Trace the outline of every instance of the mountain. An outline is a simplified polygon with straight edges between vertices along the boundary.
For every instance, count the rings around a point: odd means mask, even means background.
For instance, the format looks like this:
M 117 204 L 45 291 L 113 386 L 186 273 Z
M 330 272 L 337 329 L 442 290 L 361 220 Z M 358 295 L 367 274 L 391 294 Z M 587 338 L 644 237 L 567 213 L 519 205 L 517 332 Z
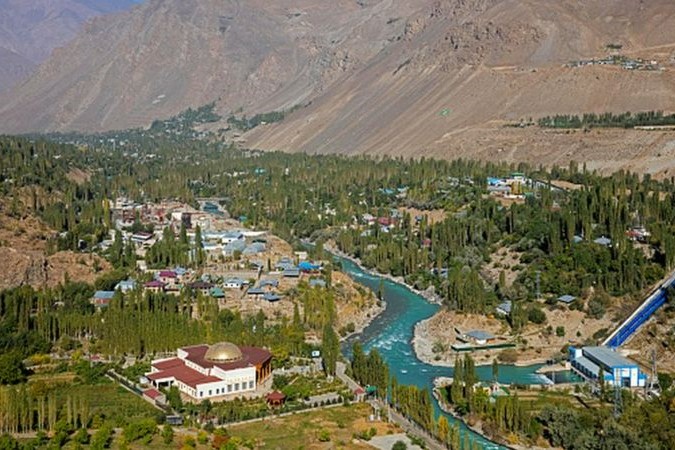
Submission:
M 658 172 L 673 167 L 675 144 L 671 133 L 598 131 L 578 133 L 504 127 L 510 122 L 549 115 L 675 109 L 675 35 L 668 31 L 675 28 L 675 3 L 667 0 L 642 1 L 620 0 L 555 1 L 538 0 L 468 1 L 442 1 L 409 20 L 404 35 L 361 69 L 335 84 L 331 89 L 314 99 L 311 105 L 287 117 L 283 122 L 262 126 L 245 135 L 248 147 L 291 151 L 382 154 L 407 156 L 468 157 L 553 164 L 566 163 L 569 159 L 592 160 L 594 167 L 612 170 L 625 166 L 625 160 L 644 159 L 628 166 L 640 170 Z M 608 44 L 621 45 L 620 53 L 636 58 L 657 59 L 664 70 L 634 71 L 612 66 L 563 67 L 568 61 L 603 57 L 616 52 L 607 49 Z
M 59 50 L 26 81 L 0 100 L 0 127 L 12 131 L 47 130 L 71 130 L 94 131 L 124 128 L 149 124 L 153 119 L 170 117 L 190 106 L 199 106 L 218 100 L 219 111 L 265 111 L 286 109 L 309 101 L 345 73 L 365 64 L 402 32 L 406 21 L 395 21 L 397 15 L 407 16 L 426 1 L 420 0 L 353 1 L 281 0 L 150 0 L 130 12 L 98 18 L 88 24 L 80 35 L 66 47 Z
M 0 91 L 4 90 L 30 73 L 36 66 L 47 58 L 53 49 L 66 43 L 77 34 L 83 23 L 94 17 L 127 9 L 137 3 L 132 0 L 0 0 L 0 60 L 3 64 L 0 68 Z
M 447 157 L 468 156 L 538 161 L 539 152 L 545 152 L 550 163 L 585 154 L 595 145 L 594 133 L 557 136 L 541 130 L 507 128 L 507 123 L 551 114 L 637 110 L 672 109 L 675 102 L 675 4 L 670 0 L 356 0 L 274 0 L 150 0 L 132 11 L 94 19 L 72 43 L 54 53 L 33 76 L 0 99 L 0 131 L 98 131 L 148 125 L 155 119 L 167 118 L 183 110 L 216 101 L 216 110 L 224 116 L 295 109 L 283 121 L 258 127 L 243 136 L 250 147 L 291 151 L 358 153 Z M 629 146 L 632 153 L 647 152 L 668 159 L 675 150 L 675 143 L 657 133 L 648 136 L 632 133 L 612 137 L 601 147 L 607 158 Z M 609 56 L 658 60 L 658 71 L 626 70 L 618 66 L 565 67 L 571 61 Z

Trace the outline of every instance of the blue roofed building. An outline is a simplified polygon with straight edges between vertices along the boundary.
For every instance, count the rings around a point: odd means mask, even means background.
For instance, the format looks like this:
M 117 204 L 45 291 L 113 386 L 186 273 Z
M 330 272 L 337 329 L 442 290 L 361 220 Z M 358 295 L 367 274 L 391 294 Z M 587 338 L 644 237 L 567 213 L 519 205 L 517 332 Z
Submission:
M 474 342 L 479 345 L 484 345 L 491 341 L 495 340 L 497 338 L 493 334 L 487 331 L 481 330 L 473 330 L 466 333 L 465 332 L 465 336 L 470 340 Z
M 319 270 L 320 270 L 321 266 L 320 265 L 312 264 L 311 262 L 307 261 L 299 262 L 298 269 L 304 272 L 315 272 Z
M 512 303 L 510 300 L 506 300 L 497 306 L 496 310 L 497 314 L 499 314 L 503 316 L 510 316 L 512 309 Z
M 571 295 L 563 295 L 559 297 L 558 296 L 557 301 L 567 304 L 570 304 L 574 302 L 576 299 L 577 298 Z
M 134 290 L 136 286 L 136 282 L 133 280 L 124 280 L 120 282 L 115 286 L 115 290 L 118 290 L 124 293 Z
M 263 295 L 263 299 L 269 302 L 276 302 L 281 300 L 281 296 L 277 294 L 269 292 L 267 292 Z
M 288 268 L 283 270 L 282 275 L 283 277 L 288 278 L 299 278 L 301 273 L 299 269 L 295 268 Z
M 309 282 L 309 286 L 313 288 L 315 287 L 324 288 L 326 287 L 326 283 L 324 280 L 320 279 L 311 279 Z
M 100 290 L 95 292 L 94 296 L 92 297 L 91 302 L 93 304 L 98 308 L 105 307 L 109 306 L 110 301 L 114 298 L 115 291 L 104 291 Z
M 590 346 L 581 348 L 573 347 L 569 347 L 571 366 L 574 372 L 578 374 L 587 380 L 595 382 L 599 380 L 601 374 L 606 385 L 633 388 L 644 387 L 647 380 L 647 376 L 640 369 L 638 364 L 626 358 L 619 353 L 608 347 L 602 346 L 594 347 Z

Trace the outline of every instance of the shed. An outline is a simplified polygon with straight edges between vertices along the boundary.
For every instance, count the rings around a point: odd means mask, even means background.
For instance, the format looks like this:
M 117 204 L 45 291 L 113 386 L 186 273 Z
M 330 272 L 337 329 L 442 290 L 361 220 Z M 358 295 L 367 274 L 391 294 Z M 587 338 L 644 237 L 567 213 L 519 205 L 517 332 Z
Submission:
M 467 337 L 473 340 L 478 344 L 483 345 L 490 341 L 494 340 L 495 336 L 491 333 L 487 331 L 483 330 L 473 330 L 466 333 Z
M 558 301 L 566 304 L 570 304 L 574 302 L 576 299 L 576 297 L 571 295 L 565 294 L 567 295 L 563 295 L 557 298 Z
M 512 307 L 512 303 L 510 300 L 506 300 L 497 306 L 496 310 L 497 314 L 499 314 L 503 316 L 509 316 L 511 313 Z

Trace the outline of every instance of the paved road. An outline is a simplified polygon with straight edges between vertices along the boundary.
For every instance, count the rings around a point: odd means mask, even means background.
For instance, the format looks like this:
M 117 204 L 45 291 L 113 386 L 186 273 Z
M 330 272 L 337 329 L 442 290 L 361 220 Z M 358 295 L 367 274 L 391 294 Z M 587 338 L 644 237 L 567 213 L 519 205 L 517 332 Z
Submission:
M 389 413 L 392 422 L 398 425 L 405 431 L 421 438 L 425 440 L 427 447 L 432 450 L 445 450 L 446 448 L 433 437 L 421 428 L 398 413 L 391 409 Z M 344 362 L 337 362 L 336 369 L 336 376 L 346 384 L 353 391 L 361 386 L 345 374 L 346 366 Z M 386 404 L 380 400 L 371 400 L 370 403 L 378 408 L 382 411 L 383 416 L 387 414 L 388 408 Z

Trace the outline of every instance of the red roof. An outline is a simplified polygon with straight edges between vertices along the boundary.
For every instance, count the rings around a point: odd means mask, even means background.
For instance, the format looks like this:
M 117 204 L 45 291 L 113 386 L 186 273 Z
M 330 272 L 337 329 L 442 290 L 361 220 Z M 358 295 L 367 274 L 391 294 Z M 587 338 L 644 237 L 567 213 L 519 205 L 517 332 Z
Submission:
M 162 393 L 155 389 L 149 389 L 145 391 L 144 390 L 143 395 L 155 400 L 159 397 L 163 395 Z
M 195 389 L 198 385 L 222 381 L 221 379 L 213 376 L 208 376 L 201 373 L 186 366 L 184 362 L 180 360 L 180 364 L 145 376 L 149 379 L 155 381 L 169 378 L 173 378 Z M 156 364 L 154 368 L 158 368 Z
M 357 395 L 361 395 L 366 393 L 364 389 L 360 387 L 358 387 L 358 388 L 354 390 L 354 394 Z
M 268 401 L 281 401 L 285 400 L 286 396 L 282 393 L 278 391 L 274 391 L 270 393 L 266 395 L 266 397 Z
M 170 271 L 166 270 L 168 271 L 163 271 L 159 272 L 159 277 L 164 278 L 176 278 L 177 276 L 177 275 L 174 271 Z
M 162 288 L 166 285 L 163 282 L 154 280 L 156 281 L 150 281 L 145 283 L 144 286 L 147 288 Z
M 209 347 L 208 345 L 198 345 L 181 349 L 187 353 L 186 359 L 204 368 L 218 367 L 226 371 L 247 367 L 253 365 L 260 365 L 272 358 L 271 353 L 264 349 L 255 347 L 241 346 L 239 348 L 243 357 L 241 360 L 227 363 L 216 363 L 205 359 L 205 355 Z

